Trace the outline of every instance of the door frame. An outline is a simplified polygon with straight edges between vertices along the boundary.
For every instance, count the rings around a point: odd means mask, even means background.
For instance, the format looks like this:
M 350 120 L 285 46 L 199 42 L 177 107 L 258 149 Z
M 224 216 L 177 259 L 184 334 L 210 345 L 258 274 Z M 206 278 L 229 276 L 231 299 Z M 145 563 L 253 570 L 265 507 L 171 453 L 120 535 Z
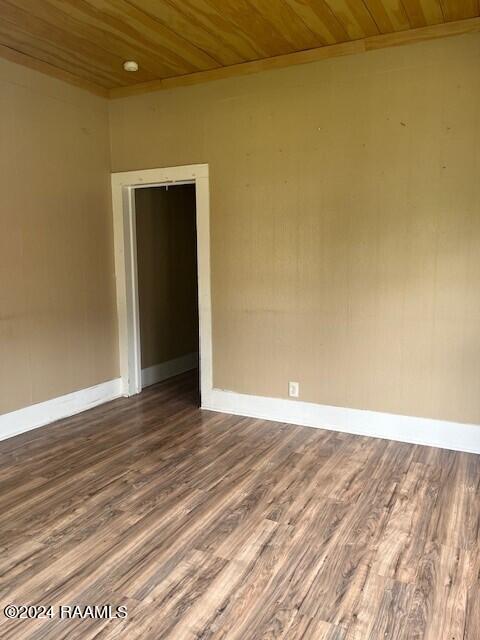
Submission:
M 111 175 L 114 240 L 120 372 L 123 396 L 131 396 L 142 391 L 139 314 L 137 263 L 135 189 L 140 188 L 186 184 L 195 184 L 198 291 L 200 390 L 202 402 L 208 398 L 212 389 L 212 330 L 211 311 L 209 201 L 209 171 L 208 164 L 191 165 L 112 173 Z

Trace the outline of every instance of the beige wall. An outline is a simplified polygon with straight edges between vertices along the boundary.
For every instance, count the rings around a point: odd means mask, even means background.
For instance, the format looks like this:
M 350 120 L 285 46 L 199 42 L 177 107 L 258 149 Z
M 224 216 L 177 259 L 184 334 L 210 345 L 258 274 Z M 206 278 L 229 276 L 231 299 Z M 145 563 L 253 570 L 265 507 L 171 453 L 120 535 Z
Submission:
M 135 194 L 139 307 L 142 369 L 198 351 L 197 268 L 196 262 L 195 185 L 184 185 L 170 188 L 139 188 Z
M 118 377 L 114 268 L 111 209 L 108 122 L 107 102 L 80 90 L 25 68 L 0 60 L 0 397 L 0 414 Z
M 286 397 L 288 379 L 300 381 L 300 399 L 321 403 L 459 421 L 480 422 L 480 36 L 470 35 L 196 86 L 110 102 L 113 169 L 124 170 L 204 162 L 210 164 L 214 373 L 214 386 L 253 394 Z

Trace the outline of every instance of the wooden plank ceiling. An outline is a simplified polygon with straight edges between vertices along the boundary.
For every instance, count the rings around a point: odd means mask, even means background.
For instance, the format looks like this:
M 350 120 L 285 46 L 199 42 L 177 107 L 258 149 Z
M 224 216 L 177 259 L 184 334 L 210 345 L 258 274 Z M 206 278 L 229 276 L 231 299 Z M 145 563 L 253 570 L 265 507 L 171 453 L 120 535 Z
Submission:
M 480 0 L 0 0 L 0 55 L 105 95 L 115 96 L 246 73 L 413 41 L 480 30 Z M 124 60 L 136 60 L 140 66 L 137 73 L 123 71 Z

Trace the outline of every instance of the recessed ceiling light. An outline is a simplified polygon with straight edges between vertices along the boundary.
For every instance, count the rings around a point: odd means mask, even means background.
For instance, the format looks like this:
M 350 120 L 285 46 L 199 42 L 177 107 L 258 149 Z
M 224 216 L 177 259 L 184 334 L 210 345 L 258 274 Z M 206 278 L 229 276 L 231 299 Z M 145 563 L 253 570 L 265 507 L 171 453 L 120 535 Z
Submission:
M 134 72 L 138 71 L 138 64 L 136 61 L 128 60 L 130 61 L 125 61 L 123 65 L 124 70 L 130 72 Z

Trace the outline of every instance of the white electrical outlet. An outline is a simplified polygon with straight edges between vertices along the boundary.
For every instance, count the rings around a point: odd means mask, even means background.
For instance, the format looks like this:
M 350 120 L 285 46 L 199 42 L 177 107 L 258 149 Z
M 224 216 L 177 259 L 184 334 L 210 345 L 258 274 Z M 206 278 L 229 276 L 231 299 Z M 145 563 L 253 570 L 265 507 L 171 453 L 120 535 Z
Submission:
M 297 398 L 299 397 L 299 382 L 289 381 L 288 386 L 288 394 L 290 397 Z

